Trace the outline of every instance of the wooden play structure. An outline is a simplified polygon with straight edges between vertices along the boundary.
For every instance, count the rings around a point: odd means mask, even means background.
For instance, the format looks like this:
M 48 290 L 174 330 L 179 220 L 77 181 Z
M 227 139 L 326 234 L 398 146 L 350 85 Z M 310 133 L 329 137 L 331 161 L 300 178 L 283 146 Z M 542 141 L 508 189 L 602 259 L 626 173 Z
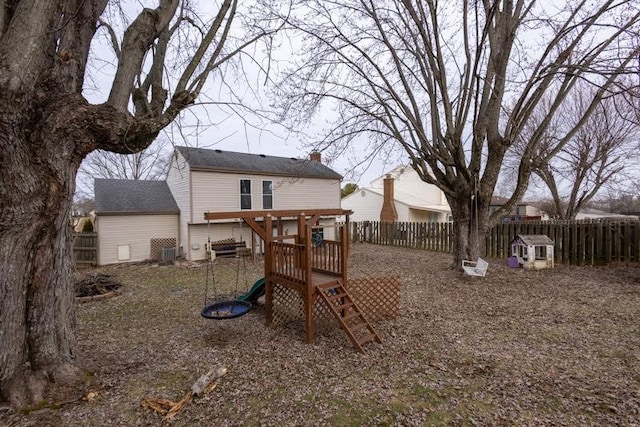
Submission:
M 316 209 L 303 211 L 281 210 L 263 211 L 205 212 L 205 220 L 215 220 L 235 218 L 242 219 L 264 242 L 265 298 L 266 322 L 271 325 L 275 318 L 285 316 L 279 312 L 288 308 L 296 309 L 301 306 L 305 327 L 306 343 L 313 343 L 317 318 L 328 311 L 337 321 L 355 347 L 360 351 L 367 342 L 382 342 L 378 334 L 364 314 L 349 289 L 347 266 L 349 247 L 349 216 L 352 212 L 339 209 Z M 392 286 L 380 285 L 382 299 L 362 299 L 375 313 L 392 312 L 397 309 L 399 297 L 399 282 L 388 278 L 385 283 Z M 319 221 L 323 216 L 346 216 L 346 224 L 335 226 L 331 233 L 325 233 Z M 283 230 L 283 223 L 296 223 L 297 234 L 288 233 Z M 358 291 L 364 282 L 354 280 L 353 289 Z
M 547 235 L 519 235 L 512 241 L 512 256 L 516 258 L 519 265 L 526 269 L 541 269 L 554 267 L 554 242 Z

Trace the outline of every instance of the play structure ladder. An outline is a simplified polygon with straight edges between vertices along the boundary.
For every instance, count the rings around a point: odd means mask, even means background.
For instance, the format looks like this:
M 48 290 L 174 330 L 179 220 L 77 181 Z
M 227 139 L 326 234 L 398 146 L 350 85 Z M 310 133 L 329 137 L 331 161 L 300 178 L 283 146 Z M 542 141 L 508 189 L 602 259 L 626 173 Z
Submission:
M 318 286 L 318 293 L 325 302 L 334 316 L 339 322 L 349 337 L 353 344 L 359 351 L 363 351 L 363 345 L 372 341 L 383 343 L 378 334 L 364 316 L 345 287 L 340 279 L 330 283 Z

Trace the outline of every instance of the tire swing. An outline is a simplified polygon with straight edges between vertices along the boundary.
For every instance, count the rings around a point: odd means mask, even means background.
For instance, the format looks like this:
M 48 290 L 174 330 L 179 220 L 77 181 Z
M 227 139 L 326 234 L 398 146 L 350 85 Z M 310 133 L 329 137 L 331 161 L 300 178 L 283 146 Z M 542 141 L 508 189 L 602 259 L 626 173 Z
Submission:
M 214 270 L 213 265 L 216 255 L 211 245 L 211 239 L 209 234 L 206 252 L 207 262 L 205 286 L 204 307 L 201 312 L 202 317 L 208 319 L 220 320 L 233 319 L 242 316 L 250 311 L 252 307 L 251 301 L 241 301 L 237 299 L 223 299 L 218 295 Z M 237 247 L 235 257 L 238 259 L 236 269 L 235 295 L 239 295 L 238 289 L 238 285 L 240 277 L 240 263 L 242 262 L 244 266 L 245 283 L 247 278 L 246 265 L 243 254 L 239 254 Z M 209 287 L 210 283 L 213 293 L 213 298 L 209 298 Z M 242 222 L 241 227 L 240 239 L 242 242 Z M 208 232 L 209 230 L 209 220 L 208 222 Z

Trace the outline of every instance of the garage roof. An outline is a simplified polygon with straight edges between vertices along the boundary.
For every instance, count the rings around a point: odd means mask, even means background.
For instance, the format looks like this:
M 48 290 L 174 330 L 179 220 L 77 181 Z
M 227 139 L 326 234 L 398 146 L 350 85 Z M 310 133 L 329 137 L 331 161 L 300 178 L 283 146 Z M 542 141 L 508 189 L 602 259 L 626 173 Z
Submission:
M 134 213 L 157 214 L 179 214 L 179 209 L 165 181 L 135 180 L 107 179 L 95 179 L 94 190 L 97 214 L 130 214 Z

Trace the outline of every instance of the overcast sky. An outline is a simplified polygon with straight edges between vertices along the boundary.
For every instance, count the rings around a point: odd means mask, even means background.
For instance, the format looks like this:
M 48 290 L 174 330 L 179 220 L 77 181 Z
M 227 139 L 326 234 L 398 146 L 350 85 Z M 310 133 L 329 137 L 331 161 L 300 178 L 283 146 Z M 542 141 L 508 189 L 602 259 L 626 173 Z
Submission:
M 240 78 L 229 73 L 225 78 L 223 83 L 219 76 L 210 80 L 198 101 L 204 103 L 194 107 L 185 112 L 174 126 L 167 128 L 160 138 L 166 138 L 174 145 L 185 145 L 226 150 L 287 157 L 306 157 L 311 148 L 303 145 L 301 136 L 289 132 L 281 126 L 240 107 L 213 104 L 230 99 L 229 88 L 257 109 L 267 109 L 271 101 L 268 96 L 269 84 L 265 85 L 264 77 L 257 74 L 245 58 L 242 65 L 248 76 Z M 107 99 L 115 70 L 115 58 L 105 32 L 99 32 L 92 43 L 93 53 L 84 94 L 91 103 L 101 103 Z M 373 162 L 353 169 L 353 156 L 347 153 L 328 164 L 336 171 L 345 176 L 344 183 L 356 182 L 362 187 L 399 164 L 401 158 L 387 159 Z M 291 41 L 284 39 L 283 45 L 275 53 L 278 63 L 272 63 L 272 75 L 287 64 L 287 58 L 291 50 L 299 47 L 291 46 Z M 121 3 L 130 19 L 137 15 L 144 4 L 150 7 L 154 6 L 155 2 L 143 2 L 134 1 Z M 326 117 L 318 117 L 317 123 L 303 130 L 309 137 L 321 131 Z M 265 58 L 260 59 L 258 51 L 250 51 L 251 55 L 263 63 L 267 62 Z M 211 8 L 210 2 L 201 2 L 200 7 Z M 115 22 L 118 18 L 111 16 L 110 21 Z

